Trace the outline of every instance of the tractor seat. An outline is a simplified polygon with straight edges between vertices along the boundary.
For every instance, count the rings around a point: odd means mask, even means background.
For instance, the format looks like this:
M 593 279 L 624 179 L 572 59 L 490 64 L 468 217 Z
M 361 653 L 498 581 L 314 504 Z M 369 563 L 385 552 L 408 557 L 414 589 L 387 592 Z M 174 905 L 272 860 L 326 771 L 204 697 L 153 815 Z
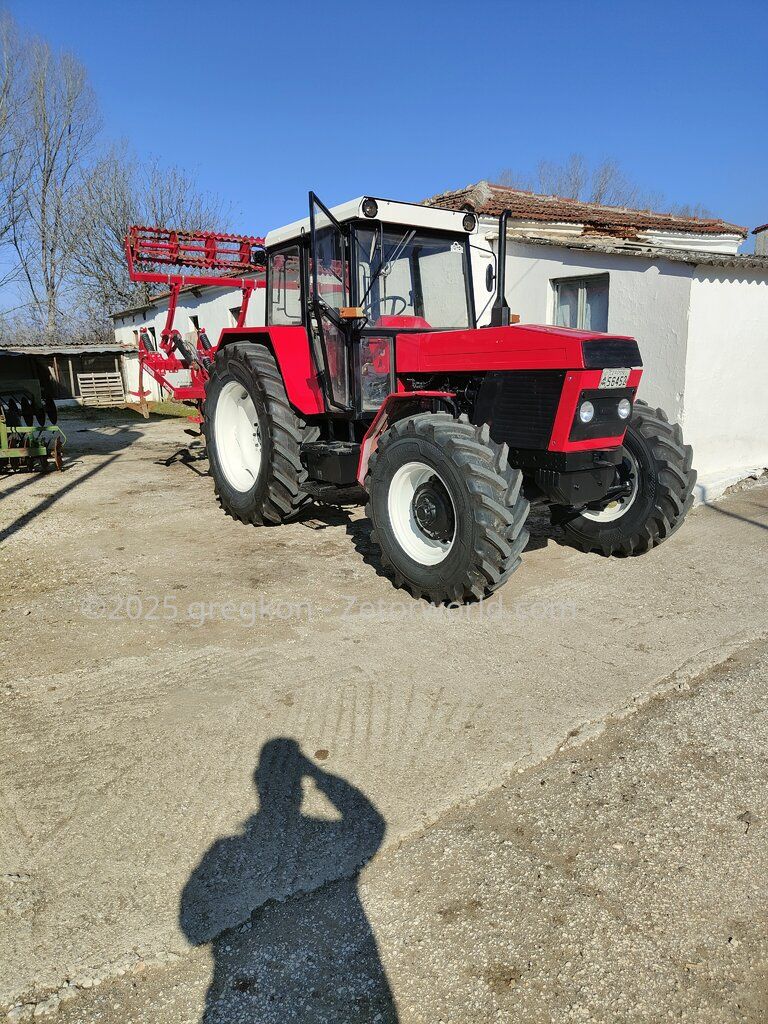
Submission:
M 406 315 L 382 315 L 376 319 L 372 326 L 374 327 L 402 329 L 412 329 L 416 328 L 431 329 L 431 325 L 422 317 Z

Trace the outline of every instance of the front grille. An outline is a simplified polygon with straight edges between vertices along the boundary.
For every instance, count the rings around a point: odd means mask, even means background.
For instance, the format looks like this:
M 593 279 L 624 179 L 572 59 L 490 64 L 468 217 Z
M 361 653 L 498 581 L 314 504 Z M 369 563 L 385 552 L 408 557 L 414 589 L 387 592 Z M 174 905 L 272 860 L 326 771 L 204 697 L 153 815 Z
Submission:
M 495 371 L 487 373 L 480 387 L 475 407 L 474 417 L 475 423 L 488 423 L 492 439 L 498 443 L 507 443 L 510 447 L 527 448 L 547 448 L 550 438 L 566 372 L 562 370 L 535 371 L 521 370 L 517 371 Z
M 628 368 L 639 367 L 643 365 L 638 345 L 635 339 L 609 338 L 583 341 L 582 348 L 585 368 L 591 369 L 614 368 Z

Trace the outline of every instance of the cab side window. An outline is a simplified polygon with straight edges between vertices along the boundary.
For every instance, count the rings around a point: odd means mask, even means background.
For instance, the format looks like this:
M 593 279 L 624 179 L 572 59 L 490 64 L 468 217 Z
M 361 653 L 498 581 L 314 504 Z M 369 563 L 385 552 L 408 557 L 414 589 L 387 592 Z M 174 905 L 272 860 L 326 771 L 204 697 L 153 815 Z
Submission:
M 301 266 L 300 251 L 298 246 L 294 246 L 269 255 L 269 265 L 270 286 L 268 300 L 269 311 L 268 321 L 269 325 L 300 325 L 302 321 Z

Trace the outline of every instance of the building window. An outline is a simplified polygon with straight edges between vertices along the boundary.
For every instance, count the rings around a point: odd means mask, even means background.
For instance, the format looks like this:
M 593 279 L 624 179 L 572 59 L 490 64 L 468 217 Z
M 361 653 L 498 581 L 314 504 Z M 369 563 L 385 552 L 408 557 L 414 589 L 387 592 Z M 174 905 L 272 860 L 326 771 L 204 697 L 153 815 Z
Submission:
M 608 308 L 609 276 L 605 274 L 578 278 L 572 277 L 552 281 L 554 292 L 554 324 L 558 326 L 603 332 L 608 331 Z

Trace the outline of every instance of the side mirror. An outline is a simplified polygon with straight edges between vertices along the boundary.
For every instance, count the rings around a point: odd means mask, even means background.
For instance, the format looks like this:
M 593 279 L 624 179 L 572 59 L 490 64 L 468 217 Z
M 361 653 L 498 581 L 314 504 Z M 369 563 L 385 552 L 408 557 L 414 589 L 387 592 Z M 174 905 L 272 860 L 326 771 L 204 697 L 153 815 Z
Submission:
M 485 278 L 487 291 L 491 294 L 495 289 L 496 273 L 493 265 L 489 263 L 486 268 Z

